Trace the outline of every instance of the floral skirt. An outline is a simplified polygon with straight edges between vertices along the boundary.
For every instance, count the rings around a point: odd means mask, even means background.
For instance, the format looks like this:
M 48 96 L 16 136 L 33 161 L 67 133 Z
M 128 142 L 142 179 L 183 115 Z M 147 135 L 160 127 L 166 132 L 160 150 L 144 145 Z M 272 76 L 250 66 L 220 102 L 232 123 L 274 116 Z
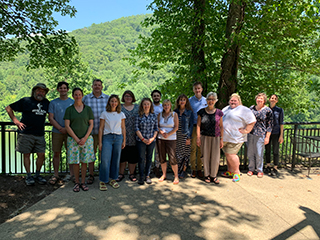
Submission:
M 95 158 L 95 156 L 93 148 L 93 137 L 90 135 L 87 140 L 85 144 L 81 146 L 71 137 L 68 137 L 67 142 L 67 155 L 68 163 L 71 164 L 87 163 L 93 162 Z

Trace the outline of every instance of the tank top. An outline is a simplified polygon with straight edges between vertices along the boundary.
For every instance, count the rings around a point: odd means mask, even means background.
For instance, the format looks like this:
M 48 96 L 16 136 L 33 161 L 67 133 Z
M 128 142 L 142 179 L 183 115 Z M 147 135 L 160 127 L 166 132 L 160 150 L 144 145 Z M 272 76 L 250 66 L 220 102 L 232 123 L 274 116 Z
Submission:
M 174 127 L 174 114 L 176 114 L 175 112 L 171 112 L 169 116 L 166 118 L 163 117 L 162 113 L 159 114 L 159 125 L 161 130 L 167 133 L 171 131 Z M 166 138 L 164 138 L 159 132 L 158 136 L 158 139 L 169 140 L 176 140 L 176 131 L 175 133 Z

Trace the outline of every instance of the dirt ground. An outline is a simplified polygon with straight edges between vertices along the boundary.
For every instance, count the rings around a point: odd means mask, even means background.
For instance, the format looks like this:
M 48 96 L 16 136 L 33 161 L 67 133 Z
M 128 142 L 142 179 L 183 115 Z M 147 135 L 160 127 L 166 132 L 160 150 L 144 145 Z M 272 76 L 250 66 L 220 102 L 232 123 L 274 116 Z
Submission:
M 31 206 L 45 197 L 60 187 L 61 186 L 57 184 L 53 186 L 48 183 L 45 185 L 40 185 L 36 183 L 35 186 L 26 186 L 25 181 L 25 176 L 17 176 L 1 175 L 0 173 L 0 224 L 13 217 L 19 214 L 27 208 Z M 50 176 L 45 176 L 46 180 L 49 180 Z

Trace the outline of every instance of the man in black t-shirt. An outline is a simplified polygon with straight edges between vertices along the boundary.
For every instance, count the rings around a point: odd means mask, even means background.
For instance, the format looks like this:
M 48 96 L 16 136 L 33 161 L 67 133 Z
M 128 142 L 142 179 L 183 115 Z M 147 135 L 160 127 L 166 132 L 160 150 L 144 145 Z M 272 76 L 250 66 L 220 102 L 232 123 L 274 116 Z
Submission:
M 17 151 L 23 154 L 24 164 L 27 174 L 26 180 L 25 181 L 27 185 L 34 185 L 36 180 L 39 184 L 46 184 L 46 180 L 40 175 L 40 171 L 44 161 L 45 157 L 45 148 L 46 144 L 44 136 L 44 130 L 46 115 L 48 113 L 49 101 L 45 98 L 47 93 L 49 90 L 44 83 L 39 83 L 33 87 L 31 97 L 25 97 L 13 103 L 6 107 L 6 111 L 14 123 L 18 128 L 18 136 L 16 150 Z M 32 178 L 30 170 L 30 157 L 31 153 L 37 153 L 38 157 L 36 161 L 36 173 Z M 22 117 L 20 121 L 15 117 L 14 111 L 22 112 Z

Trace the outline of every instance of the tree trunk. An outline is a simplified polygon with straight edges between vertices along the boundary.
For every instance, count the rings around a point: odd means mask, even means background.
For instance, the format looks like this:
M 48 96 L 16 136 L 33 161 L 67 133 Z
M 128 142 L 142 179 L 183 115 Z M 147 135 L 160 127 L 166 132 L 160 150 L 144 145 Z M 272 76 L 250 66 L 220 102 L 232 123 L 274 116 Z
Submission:
M 204 47 L 205 47 L 204 41 L 205 39 L 205 23 L 204 19 L 205 7 L 205 0 L 194 0 L 194 4 L 195 16 L 193 29 L 192 34 L 192 39 L 194 40 L 192 44 L 191 62 L 190 69 L 193 82 L 200 81 L 202 82 L 204 90 L 203 92 L 204 96 L 207 92 L 207 78 L 205 72 L 206 67 Z
M 238 83 L 237 75 L 238 71 L 238 64 L 240 52 L 240 45 L 237 40 L 235 40 L 236 35 L 239 34 L 243 24 L 244 18 L 245 2 L 241 0 L 232 2 L 229 6 L 229 10 L 226 29 L 226 36 L 227 40 L 226 47 L 226 51 L 222 58 L 221 65 L 221 73 L 219 81 L 218 90 L 218 100 L 217 107 L 221 109 L 227 105 L 231 94 L 236 92 Z

